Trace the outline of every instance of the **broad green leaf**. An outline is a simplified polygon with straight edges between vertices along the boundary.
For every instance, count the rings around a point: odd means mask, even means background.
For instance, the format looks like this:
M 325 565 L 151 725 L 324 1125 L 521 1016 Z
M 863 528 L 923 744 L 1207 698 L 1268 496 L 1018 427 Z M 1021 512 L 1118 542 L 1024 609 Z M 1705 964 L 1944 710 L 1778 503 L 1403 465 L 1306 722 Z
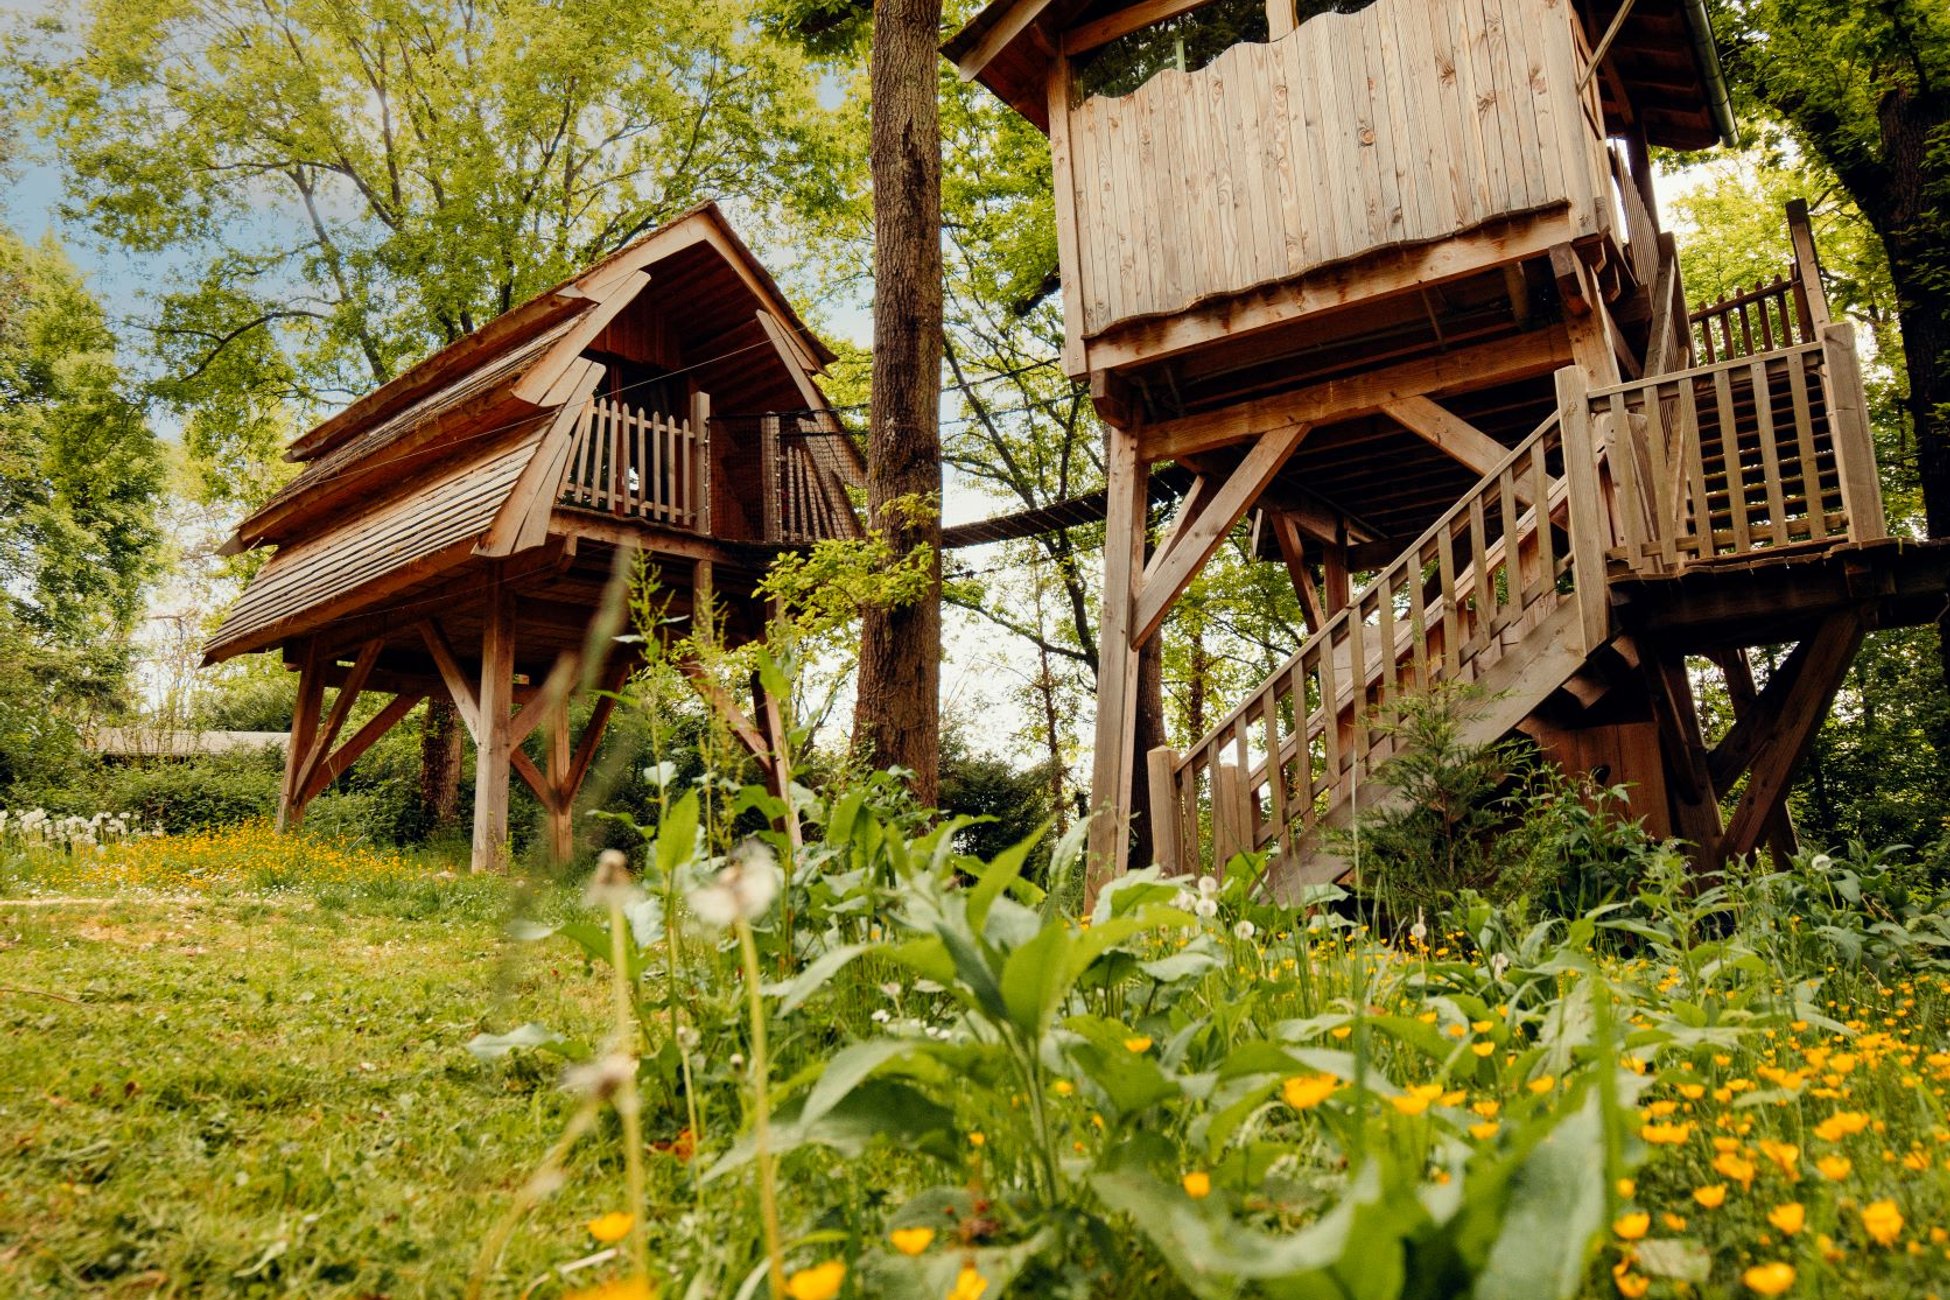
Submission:
M 778 1014 L 789 1015 L 821 988 L 840 970 L 860 955 L 873 949 L 877 945 L 863 944 L 852 944 L 829 950 L 813 961 L 782 990 Z
M 1566 1300 L 1578 1291 L 1596 1239 L 1603 1228 L 1606 1205 L 1604 1138 L 1598 1093 L 1592 1089 L 1578 1109 L 1556 1123 L 1530 1150 L 1512 1176 L 1504 1221 L 1474 1292 L 1475 1300 Z
M 849 1046 L 831 1058 L 804 1102 L 799 1119 L 802 1125 L 813 1124 L 863 1081 L 888 1062 L 917 1050 L 917 1043 L 900 1039 L 878 1038 Z
M 1029 1039 L 1040 1037 L 1071 982 L 1065 978 L 1069 951 L 1076 941 L 1061 921 L 1050 921 L 1030 940 L 1011 953 L 1004 963 L 1001 984 L 1002 999 L 1010 1021 Z
M 699 819 L 699 800 L 697 790 L 687 791 L 670 807 L 658 828 L 656 851 L 659 868 L 667 877 L 691 859 L 695 851 Z
M 978 935 L 984 932 L 991 904 L 1002 891 L 1019 877 L 1028 855 L 1049 828 L 1046 822 L 1025 840 L 1004 850 L 995 856 L 968 894 L 967 913 L 970 929 Z

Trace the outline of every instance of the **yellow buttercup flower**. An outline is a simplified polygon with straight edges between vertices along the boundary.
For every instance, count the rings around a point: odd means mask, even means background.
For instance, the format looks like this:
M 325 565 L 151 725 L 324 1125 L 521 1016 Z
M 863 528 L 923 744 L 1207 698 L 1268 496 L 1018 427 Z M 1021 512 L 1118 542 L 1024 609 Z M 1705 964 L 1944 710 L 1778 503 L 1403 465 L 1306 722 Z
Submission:
M 1852 1162 L 1849 1158 L 1837 1155 L 1828 1155 L 1815 1160 L 1815 1166 L 1825 1179 L 1839 1181 L 1848 1177 L 1852 1170 Z
M 1693 1130 L 1692 1123 L 1667 1124 L 1661 1123 L 1648 1123 L 1641 1127 L 1640 1135 L 1643 1140 L 1654 1145 L 1682 1145 L 1689 1140 Z
M 1700 1100 L 1704 1095 L 1706 1090 L 1703 1084 L 1680 1084 L 1677 1089 L 1683 1098 L 1694 1101 Z
M 1057 1079 L 1052 1085 L 1052 1090 L 1059 1096 L 1070 1096 L 1076 1091 L 1073 1083 L 1066 1079 Z
M 1494 1137 L 1500 1131 L 1500 1125 L 1497 1121 L 1489 1120 L 1470 1125 L 1468 1131 L 1472 1137 L 1480 1141 L 1486 1141 Z
M 1193 1199 L 1202 1199 L 1211 1193 L 1211 1180 L 1209 1174 L 1203 1171 L 1192 1171 L 1185 1174 L 1181 1180 L 1183 1188 L 1187 1195 Z
M 1767 1212 L 1768 1222 L 1785 1236 L 1792 1236 L 1800 1232 L 1805 1224 L 1805 1210 L 1800 1202 L 1789 1202 L 1774 1207 Z
M 1693 1199 L 1704 1208 L 1712 1209 L 1720 1207 L 1726 1199 L 1727 1189 L 1726 1184 L 1712 1184 L 1696 1188 L 1692 1194 Z
M 954 1285 L 947 1295 L 946 1300 L 980 1300 L 988 1288 L 988 1280 L 972 1265 L 964 1265 L 958 1272 Z
M 890 1240 L 897 1250 L 904 1255 L 911 1257 L 917 1256 L 924 1252 L 935 1238 L 936 1232 L 932 1227 L 916 1226 L 894 1230 L 889 1233 Z
M 1555 1086 L 1556 1080 L 1554 1076 L 1544 1075 L 1528 1082 L 1526 1086 L 1530 1092 L 1540 1095 L 1549 1091 Z
M 1308 1110 L 1318 1105 L 1340 1087 L 1340 1080 L 1331 1074 L 1322 1073 L 1317 1075 L 1296 1077 L 1285 1080 L 1282 1090 L 1283 1098 L 1289 1106 L 1296 1110 Z
M 1486 1058 L 1495 1053 L 1497 1045 L 1491 1040 L 1480 1040 L 1471 1044 L 1471 1052 L 1480 1058 Z
M 846 1273 L 846 1264 L 839 1260 L 830 1260 L 793 1273 L 787 1278 L 785 1290 L 790 1300 L 833 1300 L 838 1295 Z
M 1153 1044 L 1153 1039 L 1148 1036 L 1135 1036 L 1124 1040 L 1123 1044 L 1126 1050 L 1134 1054 L 1141 1054 L 1148 1051 Z
M 1631 1178 L 1619 1178 L 1615 1184 L 1615 1189 L 1620 1199 L 1625 1200 L 1631 1200 L 1636 1194 L 1636 1181 Z
M 1406 1116 L 1415 1116 L 1423 1114 L 1428 1108 L 1429 1099 L 1409 1093 L 1388 1098 L 1389 1103 L 1400 1113 Z
M 1713 1168 L 1717 1172 L 1740 1183 L 1744 1189 L 1751 1186 L 1756 1172 L 1756 1167 L 1752 1161 L 1732 1152 L 1723 1152 L 1714 1159 Z
M 1796 1177 L 1796 1167 L 1800 1154 L 1799 1148 L 1792 1144 L 1769 1140 L 1761 1140 L 1757 1144 L 1762 1154 L 1779 1168 L 1784 1176 L 1791 1178 Z
M 589 1221 L 586 1226 L 590 1235 L 603 1245 L 612 1244 L 626 1237 L 634 1225 L 634 1216 L 626 1212 L 616 1211 L 603 1214 Z
M 1877 1243 L 1886 1247 L 1892 1245 L 1900 1236 L 1905 1218 L 1892 1200 L 1884 1199 L 1870 1203 L 1861 1210 L 1861 1219 L 1864 1228 Z
M 1644 1237 L 1649 1229 L 1651 1220 L 1649 1212 L 1637 1211 L 1622 1215 L 1612 1224 L 1614 1233 L 1621 1239 L 1627 1241 L 1635 1241 Z
M 984 1146 L 986 1141 L 985 1134 L 979 1131 L 973 1131 L 968 1134 L 968 1141 L 972 1147 L 980 1148 Z
M 1780 1261 L 1751 1266 L 1742 1274 L 1742 1281 L 1749 1290 L 1759 1295 L 1770 1297 L 1782 1295 L 1793 1285 L 1796 1275 L 1793 1265 Z
M 1813 1130 L 1816 1136 L 1824 1141 L 1835 1142 L 1862 1132 L 1870 1124 L 1870 1116 L 1862 1112 L 1838 1111 L 1817 1124 Z
M 1612 1274 L 1617 1292 L 1627 1300 L 1637 1300 L 1645 1295 L 1650 1285 L 1650 1279 L 1643 1275 L 1630 1272 L 1631 1260 L 1624 1260 L 1613 1267 Z
M 640 1276 L 633 1276 L 626 1278 L 612 1279 L 594 1287 L 577 1290 L 568 1294 L 565 1300 L 656 1300 L 658 1290 L 649 1280 Z

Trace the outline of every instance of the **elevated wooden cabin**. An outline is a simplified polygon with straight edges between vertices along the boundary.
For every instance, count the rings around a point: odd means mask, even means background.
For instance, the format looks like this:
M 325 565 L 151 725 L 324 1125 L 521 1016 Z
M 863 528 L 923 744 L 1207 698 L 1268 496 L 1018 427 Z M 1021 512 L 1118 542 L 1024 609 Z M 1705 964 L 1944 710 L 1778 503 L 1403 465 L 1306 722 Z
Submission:
M 296 439 L 286 455 L 305 469 L 239 526 L 228 550 L 273 549 L 205 649 L 205 663 L 276 649 L 301 676 L 281 811 L 287 822 L 423 698 L 451 697 L 477 743 L 475 866 L 491 865 L 504 854 L 510 767 L 529 782 L 549 815 L 553 849 L 567 853 L 571 806 L 608 715 L 605 705 L 573 747 L 565 708 L 535 704 L 550 671 L 575 664 L 621 547 L 640 551 L 654 563 L 679 618 L 712 601 L 719 636 L 734 642 L 757 635 L 764 621 L 753 587 L 781 548 L 860 534 L 847 489 L 862 480 L 862 463 L 816 382 L 832 353 L 808 329 L 714 204 L 698 208 L 454 342 Z M 340 738 L 355 699 L 367 689 L 394 697 L 357 735 Z M 636 663 L 636 653 L 616 646 L 602 665 L 581 665 L 613 688 Z M 541 764 L 520 751 L 525 737 L 544 737 Z M 322 719 L 326 687 L 340 688 Z
M 1523 727 L 1567 764 L 1627 786 L 1651 829 L 1689 837 L 1709 859 L 1789 837 L 1780 796 L 1864 627 L 1920 618 L 1948 568 L 1942 550 L 1889 543 L 1849 329 L 1830 323 L 1804 209 L 1791 214 L 1792 266 L 1772 284 L 1697 311 L 1687 305 L 1671 238 L 1659 229 L 1648 150 L 1707 148 L 1734 132 L 1712 35 L 1701 0 L 996 0 L 944 47 L 948 56 L 1050 136 L 1069 374 L 1087 382 L 1108 430 L 1109 492 L 1092 846 L 1093 884 L 1123 867 L 1134 784 L 1145 779 L 1159 859 L 1176 866 L 1277 845 L 1288 885 L 1340 871 L 1318 832 L 1387 792 L 1375 775 L 1392 742 L 1374 721 L 1398 696 L 1457 680 L 1488 692 L 1483 736 Z M 1288 568 L 1311 630 L 1293 658 L 1203 738 L 1152 752 L 1142 779 L 1133 753 L 1137 654 L 1229 532 L 1250 514 L 1261 555 Z M 1706 744 L 1683 667 L 1686 654 L 1714 655 L 1744 713 L 1738 734 Z M 1147 546 L 1147 482 L 1163 464 L 1193 476 L 1171 526 Z M 1801 643 L 1763 692 L 1747 672 L 1746 646 Z M 1746 802 L 1724 825 L 1718 800 L 1738 784 Z

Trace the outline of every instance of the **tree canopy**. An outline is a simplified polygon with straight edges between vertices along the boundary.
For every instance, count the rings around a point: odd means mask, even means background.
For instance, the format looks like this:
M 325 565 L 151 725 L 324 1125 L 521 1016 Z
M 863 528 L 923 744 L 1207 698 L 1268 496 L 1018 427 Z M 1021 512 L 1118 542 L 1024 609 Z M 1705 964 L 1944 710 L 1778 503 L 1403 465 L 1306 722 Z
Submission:
M 130 254 L 168 253 L 183 275 L 160 286 L 149 329 L 160 393 L 183 414 L 186 445 L 204 472 L 207 495 L 250 499 L 266 490 L 263 466 L 300 419 L 375 387 L 416 359 L 703 200 L 735 199 L 748 226 L 842 181 L 835 129 L 798 54 L 752 31 L 735 0 L 546 3 L 541 0 L 267 0 L 88 0 L 72 29 L 49 21 L 16 38 L 16 65 L 68 178 L 67 216 Z

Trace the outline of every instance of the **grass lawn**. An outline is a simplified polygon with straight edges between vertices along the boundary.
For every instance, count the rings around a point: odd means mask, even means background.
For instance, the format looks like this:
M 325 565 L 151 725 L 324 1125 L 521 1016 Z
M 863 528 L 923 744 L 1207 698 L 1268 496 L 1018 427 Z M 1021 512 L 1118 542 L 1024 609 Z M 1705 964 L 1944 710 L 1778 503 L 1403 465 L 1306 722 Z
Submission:
M 558 950 L 512 949 L 499 938 L 517 900 L 504 883 L 427 879 L 382 889 L 344 885 L 265 892 L 233 886 L 133 890 L 81 881 L 23 896 L 24 881 L 0 874 L 0 1293 L 11 1296 L 162 1295 L 448 1296 L 460 1293 L 487 1231 L 562 1126 L 569 1107 L 548 1072 L 477 1063 L 463 1047 L 474 1034 L 535 1020 L 600 1037 L 606 985 Z M 614 1177 L 571 1179 L 514 1235 L 490 1295 L 560 1294 L 559 1265 L 596 1250 L 583 1229 Z M 592 1143 L 586 1162 L 616 1148 Z

